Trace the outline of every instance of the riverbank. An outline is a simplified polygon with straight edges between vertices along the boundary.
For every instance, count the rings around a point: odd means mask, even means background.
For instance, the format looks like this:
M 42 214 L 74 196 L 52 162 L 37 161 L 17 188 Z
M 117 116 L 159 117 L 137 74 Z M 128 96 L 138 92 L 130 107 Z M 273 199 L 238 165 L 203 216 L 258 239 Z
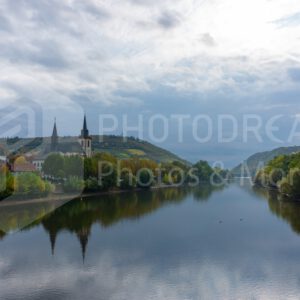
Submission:
M 273 192 L 283 197 L 281 200 L 293 202 L 300 202 L 300 198 L 299 196 L 295 196 L 281 192 L 279 188 L 273 187 L 265 186 L 254 184 L 253 187 L 259 189 L 265 190 L 271 192 Z
M 0 208 L 3 207 L 19 205 L 35 204 L 36 203 L 57 202 L 62 201 L 66 202 L 71 201 L 78 198 L 85 198 L 97 196 L 102 196 L 106 195 L 126 193 L 133 192 L 138 192 L 146 189 L 139 188 L 135 188 L 133 189 L 125 190 L 117 189 L 105 191 L 90 193 L 85 193 L 81 194 L 75 193 L 70 194 L 70 193 L 57 194 L 53 194 L 46 196 L 48 197 L 43 197 L 31 199 L 13 199 L 9 197 L 5 199 L 0 202 Z M 154 186 L 150 188 L 151 190 L 155 189 L 170 188 L 179 187 L 175 185 L 162 185 L 160 186 Z

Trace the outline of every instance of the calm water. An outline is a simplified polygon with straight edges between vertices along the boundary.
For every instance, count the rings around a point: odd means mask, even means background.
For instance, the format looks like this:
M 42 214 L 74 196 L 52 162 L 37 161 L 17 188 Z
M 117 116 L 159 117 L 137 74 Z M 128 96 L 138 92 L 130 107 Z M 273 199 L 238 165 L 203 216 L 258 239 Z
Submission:
M 165 189 L 153 191 L 106 196 L 83 200 L 75 200 L 64 205 L 20 231 L 12 234 L 1 234 L 0 247 L 0 299 L 128 299 L 132 300 L 159 299 L 300 299 L 300 206 L 292 203 L 280 202 L 275 196 L 262 191 L 254 191 L 250 188 L 234 184 L 214 190 L 206 186 L 198 189 Z M 22 224 L 34 213 L 42 217 L 47 209 L 44 204 L 19 208 L 1 208 L 1 221 L 6 231 L 12 231 Z

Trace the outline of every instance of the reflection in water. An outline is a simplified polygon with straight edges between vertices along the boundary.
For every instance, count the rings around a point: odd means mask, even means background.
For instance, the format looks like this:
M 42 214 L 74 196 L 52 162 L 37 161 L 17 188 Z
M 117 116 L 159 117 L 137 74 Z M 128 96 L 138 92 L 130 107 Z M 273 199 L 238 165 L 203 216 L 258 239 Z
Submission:
M 147 299 L 285 299 L 299 299 L 300 266 L 300 238 L 283 222 L 274 216 L 274 212 L 297 228 L 298 208 L 268 196 L 269 205 L 263 200 L 267 192 L 233 184 L 227 187 L 213 189 L 207 185 L 197 189 L 165 189 L 135 193 L 116 194 L 69 202 L 15 234 L 3 236 L 0 246 L 0 299 L 70 299 L 74 300 L 89 299 L 106 300 L 129 299 L 134 300 Z M 30 216 L 30 211 L 17 214 L 21 222 L 26 221 L 26 214 Z M 11 223 L 8 228 L 15 229 L 15 223 L 10 219 Z
M 279 193 L 276 191 L 269 190 L 261 188 L 253 188 L 256 194 L 263 197 L 268 200 L 269 209 L 272 213 L 289 223 L 291 227 L 295 233 L 300 234 L 300 203 L 296 201 L 291 201 L 285 198 Z
M 152 191 L 147 191 L 113 194 L 97 197 L 91 197 L 83 199 L 75 199 L 58 208 L 44 217 L 45 213 L 49 207 L 49 203 L 27 205 L 18 210 L 16 207 L 6 209 L 1 211 L 2 219 L 7 221 L 5 225 L 7 232 L 14 231 L 22 223 L 27 224 L 27 219 L 31 220 L 33 214 L 36 216 L 43 216 L 28 226 L 24 227 L 22 230 L 30 230 L 37 226 L 42 225 L 49 235 L 51 246 L 51 251 L 54 256 L 56 240 L 59 233 L 65 230 L 75 234 L 80 242 L 83 260 L 84 260 L 91 230 L 93 224 L 98 223 L 104 228 L 108 227 L 124 219 L 136 219 L 155 211 L 165 205 L 173 204 L 177 204 L 186 199 L 187 195 L 192 194 L 195 200 L 200 201 L 207 201 L 213 192 L 223 189 L 225 187 L 213 187 L 209 185 L 204 185 L 200 188 L 169 188 L 159 189 Z M 0 231 L 0 238 L 4 239 L 5 233 Z

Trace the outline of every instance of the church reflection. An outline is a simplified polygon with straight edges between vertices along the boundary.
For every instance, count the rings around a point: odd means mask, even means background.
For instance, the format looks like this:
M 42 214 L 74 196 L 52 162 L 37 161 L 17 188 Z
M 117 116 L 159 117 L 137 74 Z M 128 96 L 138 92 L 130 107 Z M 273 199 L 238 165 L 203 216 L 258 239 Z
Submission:
M 101 199 L 94 197 L 82 200 L 78 199 L 72 201 L 59 208 L 52 213 L 43 218 L 40 222 L 49 235 L 52 255 L 55 255 L 55 250 L 56 240 L 59 233 L 65 230 L 75 234 L 80 244 L 81 248 L 83 261 L 84 261 L 92 226 L 97 223 L 103 228 L 111 226 L 125 219 L 137 219 L 155 211 L 161 207 L 173 203 L 179 203 L 184 200 L 190 191 L 187 189 L 163 189 L 155 191 L 145 191 L 137 193 L 132 193 L 108 195 Z
M 132 192 L 93 197 L 73 200 L 67 203 L 48 214 L 44 216 L 22 229 L 22 232 L 38 226 L 42 226 L 48 234 L 50 242 L 52 255 L 55 255 L 55 248 L 58 235 L 63 231 L 67 231 L 74 234 L 78 239 L 81 249 L 83 262 L 85 259 L 87 248 L 93 225 L 98 223 L 103 229 L 112 226 L 123 220 L 137 220 L 167 205 L 174 204 L 178 204 L 187 199 L 190 194 L 195 201 L 208 201 L 211 194 L 224 188 L 224 187 L 215 188 L 209 185 L 196 188 L 165 188 L 148 191 Z M 22 222 L 21 218 L 25 218 L 29 215 L 29 211 L 22 211 L 22 214 L 18 214 L 17 218 L 9 219 L 12 224 L 5 224 L 13 229 L 15 223 Z M 6 234 L 0 230 L 0 240 L 4 238 Z M 29 210 L 33 208 L 28 207 Z

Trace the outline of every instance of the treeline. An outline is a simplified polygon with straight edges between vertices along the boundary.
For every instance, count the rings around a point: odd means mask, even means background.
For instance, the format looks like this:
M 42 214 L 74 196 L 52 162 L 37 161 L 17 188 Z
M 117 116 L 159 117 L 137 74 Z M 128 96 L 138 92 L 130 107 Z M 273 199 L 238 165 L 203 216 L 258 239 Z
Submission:
M 281 155 L 276 157 L 267 164 L 265 168 L 261 169 L 256 175 L 254 181 L 254 185 L 259 186 L 277 189 L 282 193 L 288 196 L 293 197 L 300 198 L 300 153 L 296 153 L 289 155 Z
M 150 159 L 132 158 L 119 160 L 114 156 L 108 153 L 98 153 L 89 158 L 83 158 L 79 156 L 63 156 L 59 154 L 52 154 L 48 156 L 43 165 L 43 172 L 48 179 L 60 182 L 63 186 L 64 191 L 68 192 L 84 190 L 86 192 L 93 192 L 107 190 L 113 188 L 127 189 L 140 188 L 149 188 L 155 185 L 177 185 L 190 184 L 197 185 L 201 182 L 209 182 L 218 184 L 230 177 L 229 171 L 217 168 L 213 168 L 205 161 L 200 161 L 191 167 L 182 163 L 177 161 L 166 163 L 158 163 Z
M 8 166 L 2 166 L 0 169 L 0 201 L 11 196 L 18 197 L 26 198 L 33 197 L 42 197 L 47 195 L 54 190 L 54 186 L 48 181 L 42 179 L 38 172 L 27 172 L 21 173 L 17 175 L 13 175 L 7 167 Z
M 50 154 L 46 159 L 42 168 L 42 172 L 25 172 L 13 173 L 5 166 L 0 167 L 0 200 L 12 196 L 22 197 L 24 198 L 46 196 L 53 191 L 69 193 L 94 192 L 106 191 L 113 189 L 120 189 L 127 190 L 137 188 L 147 189 L 153 186 L 180 186 L 184 185 L 197 186 L 201 183 L 208 183 L 214 185 L 222 185 L 230 176 L 229 171 L 218 168 L 213 168 L 205 161 L 200 161 L 192 166 L 177 161 L 160 163 L 149 159 L 137 158 L 139 157 L 119 160 L 114 156 L 108 153 L 101 152 L 96 154 L 89 158 L 77 155 L 69 156 L 65 156 L 58 153 Z M 14 159 L 13 164 L 19 163 L 23 165 L 27 163 L 25 158 L 21 156 Z

